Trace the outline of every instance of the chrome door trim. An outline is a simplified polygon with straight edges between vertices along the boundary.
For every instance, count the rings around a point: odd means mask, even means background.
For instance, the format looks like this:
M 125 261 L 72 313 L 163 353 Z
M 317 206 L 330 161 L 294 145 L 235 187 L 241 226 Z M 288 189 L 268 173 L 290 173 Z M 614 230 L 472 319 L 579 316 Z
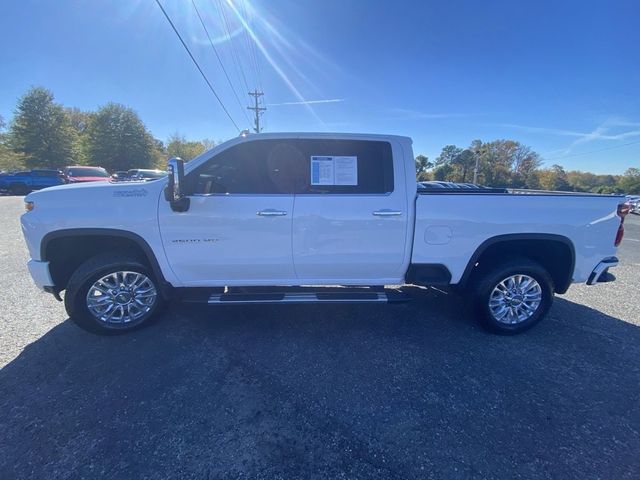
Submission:
M 375 216 L 387 217 L 394 216 L 398 216 L 403 215 L 401 211 L 386 209 L 382 209 L 373 212 L 371 213 Z
M 271 217 L 278 216 L 286 216 L 287 212 L 282 210 L 270 209 L 265 209 L 255 213 L 259 216 Z

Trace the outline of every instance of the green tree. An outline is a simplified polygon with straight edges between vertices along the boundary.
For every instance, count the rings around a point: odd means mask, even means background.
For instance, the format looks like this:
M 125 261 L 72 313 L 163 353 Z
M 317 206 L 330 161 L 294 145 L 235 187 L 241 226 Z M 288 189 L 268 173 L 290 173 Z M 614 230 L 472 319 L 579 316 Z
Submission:
M 453 161 L 453 160 L 464 150 L 454 145 L 447 145 L 442 148 L 441 154 L 435 159 L 434 167 L 438 167 L 442 165 L 448 164 L 450 165 Z
M 433 163 L 429 161 L 428 157 L 424 155 L 420 154 L 415 158 L 416 172 L 418 180 L 421 181 L 428 179 L 428 171 L 433 167 Z
M 472 173 L 475 166 L 475 155 L 471 150 L 465 149 L 452 159 L 452 164 L 455 170 L 455 176 L 454 181 L 464 183 L 472 181 Z
M 535 184 L 537 180 L 535 173 L 540 167 L 542 163 L 539 154 L 534 151 L 529 147 L 518 142 L 514 142 L 512 153 L 512 162 L 511 166 L 512 174 L 512 180 L 511 185 L 515 187 L 525 187 L 531 184 Z
M 445 163 L 440 165 L 433 170 L 433 179 L 440 181 L 452 181 L 453 176 L 454 172 L 454 168 L 449 163 Z
M 563 167 L 559 165 L 552 165 L 552 167 L 541 171 L 540 174 L 540 185 L 542 189 L 554 191 L 571 191 L 571 188 L 568 182 L 566 173 Z
M 6 125 L 4 119 L 0 114 L 0 171 L 8 171 L 19 170 L 25 168 L 23 155 L 15 152 L 8 143 L 8 136 L 5 131 Z
M 74 107 L 66 107 L 64 109 L 66 113 L 69 118 L 71 124 L 78 134 L 82 134 L 85 133 L 91 121 L 93 114 L 90 112 L 84 111 Z
M 93 116 L 93 112 L 84 111 L 74 107 L 66 107 L 65 111 L 71 123 L 71 125 L 76 132 L 78 139 L 78 159 L 76 163 L 82 165 L 87 163 L 88 137 L 87 131 Z
M 541 189 L 540 181 L 541 175 L 541 171 L 539 170 L 535 170 L 528 176 L 526 181 L 523 187 L 527 189 L 532 189 L 537 190 Z
M 167 152 L 163 142 L 156 138 L 152 138 L 153 148 L 153 164 L 155 168 L 163 170 L 167 169 L 168 157 Z
M 186 161 L 190 160 L 204 152 L 207 147 L 203 141 L 187 141 L 185 137 L 176 133 L 168 139 L 167 150 L 168 157 L 179 157 Z
M 68 116 L 59 104 L 54 103 L 54 97 L 52 92 L 42 87 L 32 87 L 18 102 L 10 131 L 10 143 L 14 151 L 23 155 L 27 167 L 38 167 L 59 168 L 77 162 L 79 155 L 78 138 Z
M 620 189 L 627 194 L 640 194 L 640 168 L 633 167 L 626 170 L 620 179 L 618 184 Z
M 201 142 L 204 146 L 205 151 L 207 151 L 215 147 L 216 143 L 216 142 L 208 138 L 204 138 L 206 139 L 202 139 Z M 220 143 L 222 142 L 217 142 Z
M 624 193 L 620 188 L 616 186 L 602 185 L 593 189 L 593 193 L 602 194 L 617 194 Z
M 110 171 L 125 170 L 132 168 L 152 168 L 156 159 L 154 140 L 136 113 L 132 109 L 120 104 L 108 103 L 97 111 L 92 117 L 86 129 L 87 137 L 87 151 L 89 164 L 103 167 Z
M 467 157 L 465 150 L 454 145 L 445 145 L 440 154 L 434 161 L 435 168 L 433 172 L 433 177 L 435 180 L 446 181 L 463 181 L 462 178 L 466 176 L 465 160 Z
M 575 171 L 569 171 L 567 174 L 567 180 L 572 190 L 582 192 L 609 193 L 617 191 L 622 191 L 618 184 L 621 177 L 612 175 L 597 175 L 589 172 Z

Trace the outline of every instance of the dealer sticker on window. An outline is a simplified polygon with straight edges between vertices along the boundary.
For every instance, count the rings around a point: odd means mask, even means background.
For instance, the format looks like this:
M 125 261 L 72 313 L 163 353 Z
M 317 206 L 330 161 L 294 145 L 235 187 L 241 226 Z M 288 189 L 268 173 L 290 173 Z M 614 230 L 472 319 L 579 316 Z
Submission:
M 354 186 L 358 184 L 357 160 L 357 156 L 311 156 L 311 185 L 350 185 Z

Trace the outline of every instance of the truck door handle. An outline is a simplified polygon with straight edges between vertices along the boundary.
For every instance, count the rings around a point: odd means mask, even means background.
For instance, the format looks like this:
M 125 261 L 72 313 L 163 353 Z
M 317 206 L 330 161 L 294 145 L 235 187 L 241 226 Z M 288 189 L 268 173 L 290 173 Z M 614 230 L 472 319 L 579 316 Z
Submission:
M 273 209 L 266 209 L 264 210 L 258 211 L 257 214 L 259 216 L 283 216 L 287 215 L 287 212 L 285 211 Z
M 403 215 L 401 211 L 392 210 L 388 209 L 381 209 L 383 210 L 378 210 L 371 213 L 375 216 L 389 217 L 390 216 L 398 216 Z

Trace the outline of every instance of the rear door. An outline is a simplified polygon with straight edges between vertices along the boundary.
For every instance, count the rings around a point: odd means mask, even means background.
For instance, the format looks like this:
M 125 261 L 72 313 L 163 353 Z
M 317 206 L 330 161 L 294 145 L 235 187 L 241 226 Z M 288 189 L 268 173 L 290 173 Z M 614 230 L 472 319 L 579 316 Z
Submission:
M 403 281 L 404 275 L 409 210 L 406 189 L 402 149 L 400 145 L 388 141 L 301 139 L 296 144 L 302 158 L 303 184 L 297 191 L 294 205 L 292 246 L 295 271 L 302 283 L 387 284 Z

